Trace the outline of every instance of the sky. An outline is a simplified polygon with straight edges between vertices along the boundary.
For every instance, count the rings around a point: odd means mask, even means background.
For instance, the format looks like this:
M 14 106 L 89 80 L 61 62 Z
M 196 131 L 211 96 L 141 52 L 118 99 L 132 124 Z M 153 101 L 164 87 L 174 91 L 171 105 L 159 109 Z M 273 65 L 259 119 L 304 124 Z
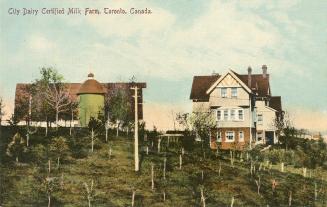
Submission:
M 154 125 L 163 129 L 173 127 L 173 113 L 192 111 L 189 97 L 193 75 L 209 75 L 214 72 L 224 74 L 231 68 L 238 73 L 247 73 L 247 67 L 251 66 L 254 73 L 261 73 L 261 65 L 267 64 L 272 94 L 282 96 L 283 109 L 287 111 L 296 127 L 309 129 L 315 131 L 327 131 L 327 1 L 299 1 L 295 0 L 265 1 L 227 1 L 165 0 L 159 1 L 95 0 L 62 0 L 58 1 L 24 0 L 0 0 L 0 95 L 5 99 L 7 116 L 12 113 L 16 83 L 28 83 L 39 77 L 39 68 L 53 66 L 65 77 L 67 82 L 83 82 L 90 71 L 95 74 L 95 78 L 101 82 L 126 81 L 134 75 L 138 81 L 148 82 L 144 97 L 144 117 L 149 129 Z M 11 8 L 26 9 L 59 8 L 82 8 L 82 15 L 10 15 L 7 11 Z M 116 9 L 122 8 L 128 12 L 130 8 L 151 9 L 152 15 L 84 15 L 84 8 L 101 9 L 106 7 Z

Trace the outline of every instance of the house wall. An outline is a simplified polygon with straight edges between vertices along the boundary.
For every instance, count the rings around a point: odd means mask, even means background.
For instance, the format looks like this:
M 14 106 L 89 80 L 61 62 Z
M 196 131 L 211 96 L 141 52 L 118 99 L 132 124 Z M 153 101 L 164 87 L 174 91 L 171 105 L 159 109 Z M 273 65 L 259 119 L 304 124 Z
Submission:
M 271 131 L 275 131 L 276 129 L 273 124 L 276 117 L 276 113 L 275 110 L 265 106 L 265 102 L 263 101 L 256 101 L 256 116 L 257 126 L 257 130 Z M 257 120 L 259 114 L 262 114 L 263 120 L 262 122 L 258 122 L 258 118 Z
M 238 81 L 233 78 L 229 73 L 217 86 L 211 93 L 210 96 L 209 100 L 210 104 L 211 107 L 218 106 L 248 106 L 250 105 L 248 92 L 242 87 Z M 237 90 L 237 97 L 232 99 L 231 94 L 231 90 L 232 86 L 234 89 L 236 86 Z M 221 88 L 223 88 L 226 87 L 227 89 L 227 97 L 225 98 L 221 97 Z
M 220 128 L 212 129 L 211 132 L 211 149 L 217 149 L 218 146 L 218 144 L 220 149 L 229 149 L 242 150 L 246 147 L 247 147 L 250 142 L 250 135 L 251 129 L 247 127 L 242 127 L 240 128 Z M 234 142 L 226 142 L 226 132 L 229 131 L 234 131 L 235 133 L 235 138 Z M 239 131 L 243 131 L 244 135 L 244 142 L 239 142 Z M 222 142 L 216 142 L 217 140 L 217 132 L 220 131 L 221 131 L 222 138 Z
M 197 102 L 193 101 L 192 106 L 192 111 L 195 112 L 208 112 L 210 109 L 209 102 Z
M 225 121 L 223 120 L 219 122 L 217 118 L 217 127 L 255 127 L 252 120 L 253 113 L 250 109 L 250 97 L 249 93 L 245 90 L 237 80 L 228 73 L 224 78 L 211 93 L 209 99 L 210 107 L 215 109 L 215 113 L 217 116 L 217 110 L 232 109 L 243 109 L 243 113 L 244 119 L 242 120 L 229 120 Z M 221 88 L 227 88 L 227 97 L 225 98 L 221 96 Z M 232 98 L 232 92 L 231 88 L 237 88 L 237 97 Z

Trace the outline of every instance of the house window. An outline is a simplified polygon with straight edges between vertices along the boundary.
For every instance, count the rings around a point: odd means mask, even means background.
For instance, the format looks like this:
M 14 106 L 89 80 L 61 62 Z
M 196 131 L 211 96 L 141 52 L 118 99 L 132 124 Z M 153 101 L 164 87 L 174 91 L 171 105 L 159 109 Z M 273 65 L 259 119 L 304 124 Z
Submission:
M 244 142 L 244 132 L 243 131 L 239 131 L 239 142 Z
M 221 97 L 226 98 L 227 96 L 227 88 L 221 88 Z
M 240 120 L 244 120 L 244 112 L 241 108 L 239 111 L 238 109 L 238 119 Z
M 231 88 L 231 97 L 233 98 L 237 98 L 237 88 Z
M 228 120 L 228 110 L 224 110 L 224 119 L 225 121 Z
M 217 110 L 217 120 L 222 120 L 222 117 L 221 110 Z
M 263 135 L 262 131 L 258 131 L 257 134 L 257 141 L 261 141 L 263 137 Z
M 236 117 L 235 112 L 235 111 L 236 110 L 232 109 L 230 115 L 231 120 L 235 120 L 235 115 Z
M 221 131 L 217 131 L 217 137 L 216 138 L 217 142 L 221 142 L 222 140 L 221 135 Z
M 258 124 L 262 124 L 263 120 L 263 115 L 262 114 L 258 114 L 257 118 Z
M 234 132 L 235 131 L 227 131 L 226 134 L 226 142 L 234 142 L 234 140 L 235 136 L 233 135 L 235 135 Z

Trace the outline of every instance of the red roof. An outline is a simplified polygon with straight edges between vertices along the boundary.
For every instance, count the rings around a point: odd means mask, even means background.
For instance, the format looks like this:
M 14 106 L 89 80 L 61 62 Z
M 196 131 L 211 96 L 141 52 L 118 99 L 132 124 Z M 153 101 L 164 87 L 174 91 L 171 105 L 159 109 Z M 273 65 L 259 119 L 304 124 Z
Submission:
M 97 81 L 94 79 L 88 79 L 81 85 L 79 90 L 77 94 L 77 95 L 82 94 L 105 94 L 103 86 Z M 91 77 L 90 75 L 89 77 Z
M 207 101 L 209 100 L 209 96 L 206 92 L 214 82 L 218 80 L 221 77 L 218 75 L 212 75 L 210 76 L 194 76 L 192 86 L 190 97 L 190 99 L 195 100 L 203 101 Z
M 279 96 L 272 96 L 269 101 L 269 106 L 274 109 L 280 112 L 282 111 L 281 97 Z
M 209 96 L 206 92 L 221 76 L 217 75 L 214 75 L 210 76 L 194 76 L 192 86 L 190 98 L 191 99 L 195 101 L 207 101 L 209 100 Z M 251 88 L 250 88 L 253 93 L 257 94 L 258 97 L 266 97 L 270 96 L 269 74 L 267 74 L 265 78 L 264 78 L 262 74 L 252 74 L 251 77 Z M 249 78 L 248 74 L 243 74 L 241 75 L 233 71 L 232 72 L 246 85 L 248 85 L 248 78 Z

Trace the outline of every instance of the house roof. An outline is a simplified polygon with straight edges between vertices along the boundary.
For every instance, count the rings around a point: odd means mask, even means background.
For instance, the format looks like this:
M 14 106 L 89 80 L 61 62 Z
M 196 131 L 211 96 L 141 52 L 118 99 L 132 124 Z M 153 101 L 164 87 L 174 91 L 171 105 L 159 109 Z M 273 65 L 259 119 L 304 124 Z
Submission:
M 265 79 L 262 74 L 252 74 L 251 77 L 251 87 L 250 89 L 260 97 L 263 97 L 270 96 L 270 89 L 269 78 L 269 74 L 266 74 L 266 75 Z M 245 84 L 248 85 L 248 81 L 249 77 L 248 74 L 239 74 L 233 71 L 236 76 Z
M 214 75 L 210 76 L 194 76 L 192 86 L 191 92 L 190 99 L 194 100 L 207 101 L 209 100 L 209 96 L 210 95 L 205 92 L 222 76 L 217 75 Z M 251 77 L 251 91 L 256 94 L 260 97 L 265 97 L 270 96 L 270 93 L 269 74 L 267 74 L 265 78 L 264 78 L 262 74 L 252 74 Z M 249 78 L 248 74 L 239 74 L 231 70 L 231 72 L 235 74 L 247 87 L 248 84 L 248 78 Z
M 212 75 L 210 76 L 194 76 L 192 86 L 190 97 L 190 99 L 203 101 L 207 101 L 209 100 L 209 96 L 206 92 L 212 84 L 220 78 L 220 75 Z
M 281 97 L 279 96 L 272 96 L 270 99 L 269 103 L 269 107 L 270 107 L 278 111 L 279 112 L 283 111 L 282 110 Z

